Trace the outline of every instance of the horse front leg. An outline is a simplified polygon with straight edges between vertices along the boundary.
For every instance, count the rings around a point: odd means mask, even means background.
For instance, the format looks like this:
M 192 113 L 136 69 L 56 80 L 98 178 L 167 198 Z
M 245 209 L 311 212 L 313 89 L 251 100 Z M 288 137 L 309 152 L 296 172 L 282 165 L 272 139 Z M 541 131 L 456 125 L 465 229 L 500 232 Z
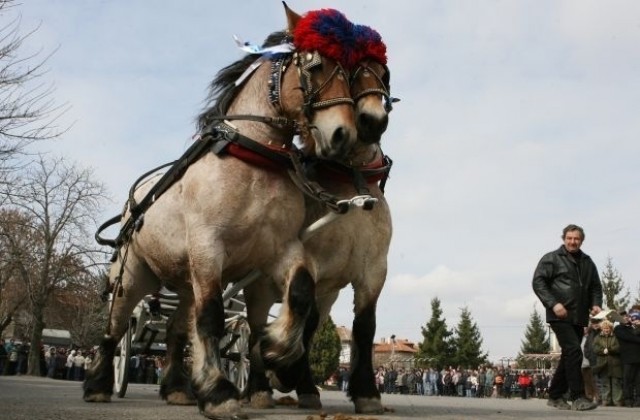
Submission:
M 380 414 L 384 412 L 379 391 L 375 383 L 375 378 L 372 361 L 372 354 L 373 344 L 376 327 L 376 309 L 378 294 L 372 295 L 368 293 L 361 293 L 354 287 L 355 297 L 355 314 L 352 331 L 351 356 L 351 373 L 348 388 L 348 393 L 354 404 L 356 413 Z
M 222 367 L 219 345 L 224 333 L 224 308 L 220 283 L 216 285 L 197 283 L 194 279 L 194 295 L 195 301 L 191 329 L 191 336 L 193 363 L 192 370 L 192 382 L 200 411 L 204 416 L 214 419 L 236 419 L 240 414 L 241 410 L 239 390 L 225 377 Z
M 318 322 L 315 295 L 315 283 L 309 271 L 303 265 L 294 268 L 288 282 L 288 287 L 284 297 L 280 315 L 275 321 L 268 325 L 260 341 L 260 348 L 264 364 L 272 386 L 282 392 L 289 392 L 296 388 L 301 377 L 301 371 L 294 371 L 291 367 L 304 355 L 309 343 L 305 341 L 305 331 L 309 329 L 315 331 Z M 312 324 L 307 325 L 308 318 Z
M 170 405 L 195 405 L 196 401 L 191 386 L 190 377 L 184 362 L 185 352 L 185 348 L 188 342 L 188 338 L 189 318 L 193 301 L 192 296 L 181 295 L 177 309 L 168 320 L 166 337 L 167 353 L 163 377 L 161 382 L 160 393 L 161 397 Z

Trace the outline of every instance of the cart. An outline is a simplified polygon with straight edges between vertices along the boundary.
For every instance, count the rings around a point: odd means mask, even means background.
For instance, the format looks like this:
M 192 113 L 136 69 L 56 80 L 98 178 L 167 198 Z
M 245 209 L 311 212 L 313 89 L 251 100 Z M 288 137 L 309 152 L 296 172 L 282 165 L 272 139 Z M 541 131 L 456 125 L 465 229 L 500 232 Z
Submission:
M 125 397 L 130 378 L 130 361 L 133 356 L 142 354 L 162 356 L 166 354 L 166 346 L 167 322 L 175 311 L 179 302 L 178 296 L 163 287 L 160 292 L 153 295 L 148 295 L 137 304 L 129 320 L 128 328 L 116 348 L 113 365 L 114 369 L 114 391 L 119 398 Z M 223 294 L 223 300 L 225 304 L 225 334 L 220 344 L 220 349 L 224 369 L 230 381 L 243 392 L 247 384 L 249 372 L 248 347 L 250 330 L 246 317 L 246 307 L 241 289 L 235 285 L 228 285 Z

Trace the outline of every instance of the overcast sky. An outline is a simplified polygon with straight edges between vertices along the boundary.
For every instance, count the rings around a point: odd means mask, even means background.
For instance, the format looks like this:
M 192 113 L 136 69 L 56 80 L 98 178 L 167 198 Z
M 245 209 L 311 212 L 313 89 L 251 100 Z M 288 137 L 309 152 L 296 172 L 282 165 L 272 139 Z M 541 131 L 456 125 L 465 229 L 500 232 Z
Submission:
M 421 341 L 420 329 L 431 317 L 431 299 L 440 298 L 448 327 L 456 327 L 462 307 L 468 307 L 484 338 L 483 348 L 493 361 L 517 355 L 537 299 L 531 289 L 531 275 L 541 255 L 560 246 L 562 227 L 573 222 L 587 230 L 583 250 L 592 256 L 601 273 L 609 256 L 635 297 L 639 288 L 640 270 L 637 239 L 640 223 L 640 119 L 638 115 L 640 91 L 640 2 L 573 0 L 497 1 L 366 0 L 332 1 L 290 0 L 288 4 L 299 13 L 328 6 L 342 11 L 352 21 L 378 29 L 387 45 L 393 95 L 402 99 L 393 112 L 382 146 L 395 162 L 386 190 L 395 223 L 387 283 L 379 302 L 376 339 L 392 336 Z M 124 1 L 25 0 L 17 9 L 22 15 L 23 33 L 40 25 L 23 49 L 57 51 L 49 61 L 46 79 L 56 83 L 55 100 L 73 106 L 64 118 L 75 125 L 62 139 L 48 145 L 52 153 L 62 155 L 95 169 L 96 178 L 107 185 L 114 200 L 98 219 L 102 220 L 118 213 L 134 180 L 145 171 L 181 156 L 195 131 L 194 119 L 203 106 L 207 87 L 217 70 L 242 56 L 231 36 L 259 43 L 270 33 L 287 26 L 280 0 L 194 1 Z M 351 291 L 345 289 L 332 313 L 335 323 L 351 327 Z

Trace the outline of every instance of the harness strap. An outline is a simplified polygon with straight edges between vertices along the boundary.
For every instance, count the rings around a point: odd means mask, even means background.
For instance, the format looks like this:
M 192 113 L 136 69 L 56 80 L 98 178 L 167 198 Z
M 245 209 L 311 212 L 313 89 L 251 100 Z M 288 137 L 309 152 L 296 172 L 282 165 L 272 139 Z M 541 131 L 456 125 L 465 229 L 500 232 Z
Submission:
M 292 146 L 275 147 L 262 144 L 240 133 L 235 129 L 229 125 L 224 123 L 219 123 L 206 129 L 203 133 L 203 138 L 208 137 L 212 139 L 214 143 L 212 149 L 215 154 L 219 156 L 226 153 L 250 164 L 274 170 L 286 170 L 292 167 L 291 161 L 289 156 L 293 153 Z
M 348 202 L 346 205 L 335 196 L 329 193 L 316 182 L 310 180 L 307 176 L 306 171 L 300 159 L 300 155 L 291 153 L 291 161 L 293 165 L 293 169 L 289 171 L 289 176 L 296 186 L 306 195 L 322 203 L 331 210 L 337 213 L 342 214 L 346 213 L 349 209 Z
M 388 156 L 384 155 L 381 158 L 368 165 L 358 168 L 338 162 L 321 159 L 314 159 L 311 164 L 314 165 L 315 169 L 323 172 L 322 176 L 340 182 L 352 182 L 360 192 L 360 188 L 367 189 L 365 185 L 380 182 L 379 187 L 383 193 L 393 162 Z

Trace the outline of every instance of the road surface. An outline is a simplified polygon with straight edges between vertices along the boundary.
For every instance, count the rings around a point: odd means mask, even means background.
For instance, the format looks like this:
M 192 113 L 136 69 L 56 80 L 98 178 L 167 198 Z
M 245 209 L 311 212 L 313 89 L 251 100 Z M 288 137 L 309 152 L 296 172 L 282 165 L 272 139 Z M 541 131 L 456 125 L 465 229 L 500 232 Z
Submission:
M 354 415 L 352 405 L 344 393 L 337 391 L 320 391 L 324 406 L 323 410 L 302 410 L 288 406 L 278 406 L 274 409 L 264 410 L 245 409 L 248 418 L 254 420 L 321 420 L 320 414 L 326 414 L 325 420 L 388 420 L 421 419 L 448 420 L 475 419 L 521 420 L 528 419 L 602 419 L 613 420 L 622 419 L 635 420 L 640 418 L 640 408 L 603 407 L 587 412 L 559 411 L 546 406 L 546 401 L 535 399 L 522 400 L 518 398 L 508 399 L 489 399 L 395 395 L 383 394 L 383 403 L 390 411 L 382 415 Z M 126 397 L 122 399 L 115 397 L 111 403 L 85 403 L 82 399 L 81 383 L 26 376 L 0 376 L 0 420 L 140 420 L 144 419 L 161 420 L 203 419 L 196 406 L 180 407 L 167 405 L 158 398 L 158 385 L 130 384 Z M 277 393 L 276 398 L 283 397 Z

